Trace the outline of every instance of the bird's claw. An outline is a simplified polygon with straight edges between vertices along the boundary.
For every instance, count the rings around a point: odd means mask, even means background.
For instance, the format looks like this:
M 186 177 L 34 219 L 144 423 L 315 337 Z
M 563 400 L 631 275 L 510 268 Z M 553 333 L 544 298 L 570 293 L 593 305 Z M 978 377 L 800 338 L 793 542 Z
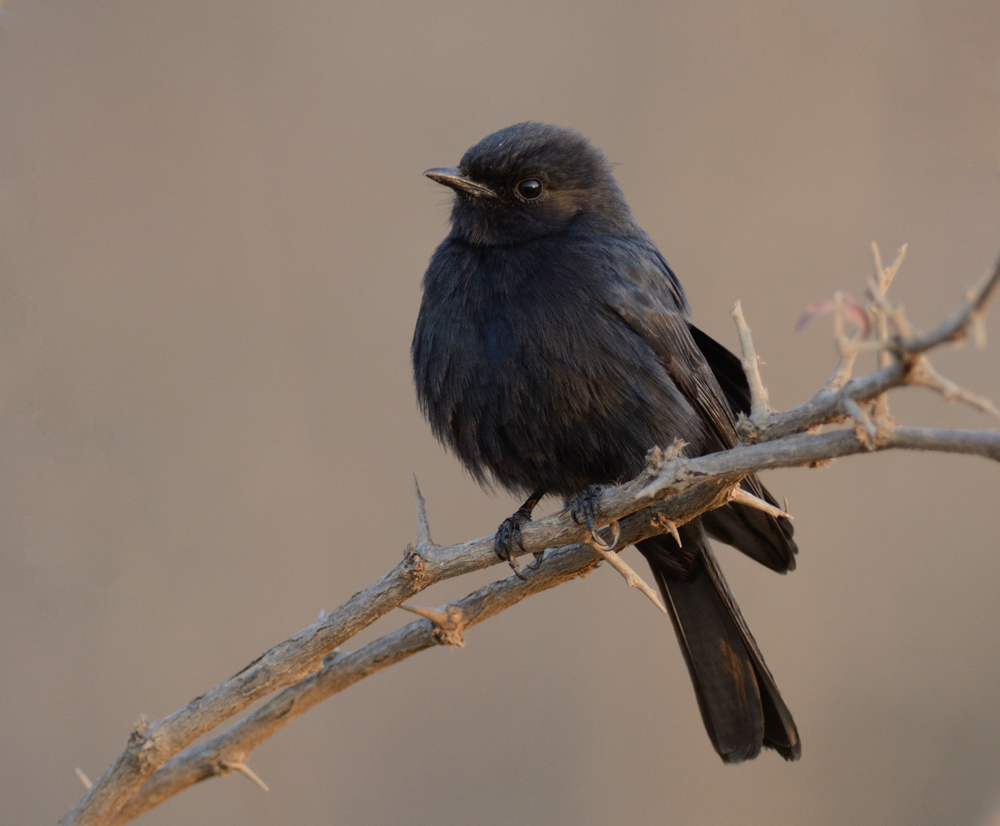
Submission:
M 590 531 L 592 543 L 605 551 L 610 551 L 614 549 L 620 536 L 620 527 L 616 521 L 610 524 L 612 535 L 610 543 L 606 542 L 600 535 L 595 519 L 603 514 L 598 505 L 605 486 L 599 485 L 591 485 L 570 503 L 570 514 L 574 522 L 578 524 L 584 521 Z
M 523 580 L 527 578 L 522 572 L 513 553 L 515 545 L 522 552 L 526 552 L 520 527 L 530 521 L 530 516 L 518 511 L 503 521 L 496 532 L 494 540 L 494 551 L 499 558 L 507 562 L 517 577 Z M 533 568 L 538 566 L 529 566 Z

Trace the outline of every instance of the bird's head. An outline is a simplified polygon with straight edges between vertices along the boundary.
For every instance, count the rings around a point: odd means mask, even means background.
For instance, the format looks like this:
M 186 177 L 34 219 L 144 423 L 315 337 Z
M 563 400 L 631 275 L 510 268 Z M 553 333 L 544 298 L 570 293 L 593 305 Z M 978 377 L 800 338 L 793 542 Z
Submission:
M 512 245 L 555 234 L 574 224 L 586 224 L 587 228 L 612 232 L 631 224 L 630 213 L 603 154 L 582 135 L 570 129 L 534 122 L 525 122 L 502 129 L 486 137 L 466 152 L 457 168 L 434 168 L 423 173 L 428 177 L 453 189 L 456 196 L 451 218 L 452 234 L 475 246 Z

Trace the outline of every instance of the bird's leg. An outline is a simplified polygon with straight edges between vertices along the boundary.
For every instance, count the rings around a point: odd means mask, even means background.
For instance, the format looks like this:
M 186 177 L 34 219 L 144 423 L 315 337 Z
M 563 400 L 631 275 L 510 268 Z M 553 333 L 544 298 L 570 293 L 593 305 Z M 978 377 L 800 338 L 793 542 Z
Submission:
M 494 551 L 500 559 L 507 561 L 514 572 L 520 579 L 527 579 L 518 566 L 513 550 L 516 545 L 522 552 L 526 551 L 523 544 L 521 530 L 522 526 L 530 521 L 534 509 L 545 494 L 543 490 L 539 489 L 534 491 L 531 495 L 517 511 L 500 525 L 495 535 L 494 544 Z M 535 553 L 535 563 L 530 567 L 535 569 L 540 561 L 542 553 Z
M 612 539 L 610 545 L 602 539 L 594 518 L 602 515 L 599 506 L 600 499 L 605 489 L 604 485 L 594 484 L 589 486 L 579 495 L 568 503 L 570 514 L 574 522 L 578 524 L 585 522 L 595 543 L 609 551 L 614 549 L 614 545 L 617 541 L 617 534 Z

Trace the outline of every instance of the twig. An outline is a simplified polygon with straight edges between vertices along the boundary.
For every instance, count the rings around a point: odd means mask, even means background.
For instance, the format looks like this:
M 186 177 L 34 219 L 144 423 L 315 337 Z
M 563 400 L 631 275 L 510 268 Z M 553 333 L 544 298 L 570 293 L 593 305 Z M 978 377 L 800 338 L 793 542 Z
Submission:
M 947 402 L 960 401 L 974 408 L 991 415 L 1000 418 L 1000 413 L 990 400 L 972 393 L 939 374 L 925 357 L 920 357 L 914 363 L 907 377 L 908 383 L 929 388 L 939 392 Z
M 850 350 L 847 352 L 841 352 L 837 365 L 824 386 L 823 390 L 827 392 L 837 391 L 843 387 L 850 379 L 852 375 L 854 365 L 859 354 L 859 350 Z
M 426 507 L 426 502 L 420 490 L 416 475 L 417 474 L 413 474 L 417 527 L 417 550 L 423 550 L 434 545 L 430 532 L 429 522 Z
M 963 304 L 949 316 L 934 330 L 926 334 L 913 336 L 900 344 L 903 353 L 921 353 L 941 344 L 955 341 L 964 337 L 969 327 L 974 325 L 975 319 L 987 302 L 1000 281 L 1000 258 L 998 258 L 992 269 L 987 272 L 973 288 L 966 292 Z
M 760 360 L 755 351 L 751 331 L 745 320 L 740 301 L 737 301 L 730 313 L 737 326 L 741 344 L 743 369 L 748 381 L 751 395 L 751 411 L 749 419 L 755 426 L 766 422 L 770 412 L 768 394 L 760 376 L 759 369 Z
M 907 250 L 907 243 L 902 245 L 893 264 L 887 269 L 883 267 L 877 242 L 872 241 L 872 248 L 875 266 L 875 277 L 870 290 L 872 301 L 872 314 L 875 320 L 877 339 L 884 344 L 889 340 L 888 323 L 891 318 L 896 332 L 907 337 L 912 332 L 902 312 L 888 306 L 886 295 L 901 265 Z M 881 393 L 874 401 L 873 416 L 876 421 L 889 417 L 888 397 L 887 393 Z M 891 362 L 891 354 L 884 349 L 878 353 L 878 367 L 887 367 Z

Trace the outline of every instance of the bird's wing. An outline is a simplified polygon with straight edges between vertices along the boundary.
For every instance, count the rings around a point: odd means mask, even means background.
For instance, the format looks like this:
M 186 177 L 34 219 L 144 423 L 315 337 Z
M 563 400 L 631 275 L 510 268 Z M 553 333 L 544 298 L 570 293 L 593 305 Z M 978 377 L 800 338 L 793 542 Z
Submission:
M 751 408 L 751 397 L 749 385 L 740 358 L 688 321 L 688 327 L 694 341 L 708 363 L 735 415 L 743 414 L 749 416 Z
M 615 277 L 604 296 L 610 310 L 651 347 L 665 365 L 672 379 L 708 427 L 714 442 L 710 449 L 723 450 L 736 446 L 739 442 L 735 428 L 736 417 L 744 408 L 744 378 L 741 382 L 736 371 L 739 360 L 721 345 L 694 328 L 672 303 L 665 306 L 660 296 L 646 287 L 655 282 L 655 274 L 645 274 L 639 278 Z M 731 503 L 704 515 L 705 527 L 712 536 L 735 547 L 773 570 L 781 572 L 794 569 L 797 548 L 793 540 L 791 523 L 744 505 Z M 749 475 L 740 483 L 744 489 L 773 504 L 777 503 L 755 475 Z M 731 392 L 724 391 L 723 382 Z
M 692 337 L 687 320 L 679 311 L 664 303 L 658 295 L 647 287 L 650 278 L 635 278 L 615 277 L 603 296 L 608 308 L 651 347 L 663 363 L 672 379 L 709 428 L 716 449 L 725 449 L 736 446 L 738 442 L 735 426 L 735 415 L 706 359 Z
M 788 519 L 776 519 L 756 509 L 739 504 L 732 503 L 704 515 L 703 522 L 709 534 L 720 541 L 738 548 L 773 569 L 782 572 L 794 569 L 797 547 L 792 539 L 794 531 L 792 524 Z M 708 363 L 735 415 L 749 415 L 751 402 L 749 386 L 740 359 L 726 348 L 689 322 L 688 327 L 696 344 Z M 754 474 L 742 480 L 741 487 L 778 508 L 777 501 Z M 775 527 L 782 535 L 775 534 Z

